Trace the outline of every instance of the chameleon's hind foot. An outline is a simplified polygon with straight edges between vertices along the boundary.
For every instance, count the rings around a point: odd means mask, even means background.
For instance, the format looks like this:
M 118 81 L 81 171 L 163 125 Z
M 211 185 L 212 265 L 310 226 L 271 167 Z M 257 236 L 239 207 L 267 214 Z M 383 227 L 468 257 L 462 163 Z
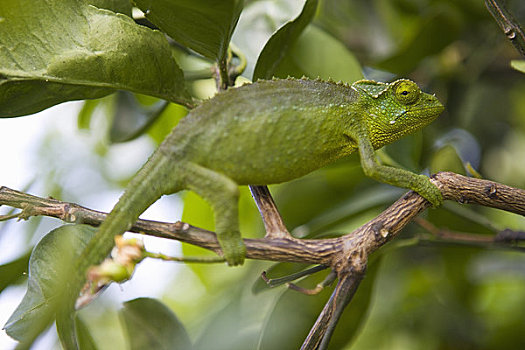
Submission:
M 443 202 L 443 198 L 441 192 L 436 185 L 432 183 L 428 177 L 424 175 L 417 175 L 421 181 L 416 192 L 417 192 L 431 203 L 434 208 L 441 206 Z
M 232 232 L 230 233 L 222 233 L 217 235 L 217 237 L 227 263 L 230 266 L 243 265 L 246 253 L 246 248 L 239 232 Z

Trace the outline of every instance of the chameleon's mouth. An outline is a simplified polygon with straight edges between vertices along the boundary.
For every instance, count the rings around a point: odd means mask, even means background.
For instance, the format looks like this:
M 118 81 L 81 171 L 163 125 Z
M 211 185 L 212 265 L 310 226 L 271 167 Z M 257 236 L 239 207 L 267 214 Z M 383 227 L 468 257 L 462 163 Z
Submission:
M 438 117 L 444 110 L 444 106 L 440 104 L 438 104 L 439 105 L 424 107 L 422 108 L 418 108 L 411 111 L 406 111 L 402 114 L 400 116 L 408 114 L 411 115 L 420 114 L 416 112 L 426 112 L 424 113 L 423 114 L 423 118 L 419 118 L 422 119 L 434 119 Z

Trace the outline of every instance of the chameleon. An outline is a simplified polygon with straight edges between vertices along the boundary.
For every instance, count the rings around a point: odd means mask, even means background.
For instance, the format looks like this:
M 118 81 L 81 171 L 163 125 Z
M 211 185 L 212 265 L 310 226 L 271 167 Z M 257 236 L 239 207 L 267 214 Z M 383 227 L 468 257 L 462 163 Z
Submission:
M 330 81 L 288 78 L 284 79 L 262 80 L 218 93 L 189 112 L 170 133 L 130 182 L 126 190 L 87 246 L 76 264 L 77 279 L 70 284 L 77 296 L 85 280 L 85 271 L 105 258 L 113 246 L 114 237 L 128 230 L 143 211 L 163 195 L 185 190 L 192 190 L 209 202 L 214 212 L 216 234 L 225 260 L 230 265 L 242 265 L 245 255 L 245 247 L 239 231 L 238 214 L 239 185 L 265 185 L 285 182 L 302 176 L 357 151 L 365 174 L 374 179 L 392 185 L 414 190 L 436 207 L 443 202 L 441 193 L 428 177 L 397 168 L 381 165 L 375 157 L 374 150 L 426 126 L 443 112 L 444 107 L 435 96 L 422 92 L 416 83 L 404 78 L 390 83 L 362 80 L 349 84 Z

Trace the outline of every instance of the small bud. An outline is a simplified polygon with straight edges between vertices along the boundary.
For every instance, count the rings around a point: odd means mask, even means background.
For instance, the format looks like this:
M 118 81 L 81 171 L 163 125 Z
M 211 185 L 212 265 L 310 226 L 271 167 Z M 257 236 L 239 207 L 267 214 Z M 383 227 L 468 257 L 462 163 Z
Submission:
M 90 303 L 103 288 L 113 282 L 121 283 L 131 278 L 137 263 L 143 260 L 145 256 L 145 251 L 143 241 L 137 238 L 125 239 L 120 235 L 115 237 L 115 247 L 112 252 L 111 257 L 106 259 L 100 264 L 89 268 L 87 274 L 87 282 L 82 291 L 80 296 L 77 300 L 76 305 L 77 309 Z

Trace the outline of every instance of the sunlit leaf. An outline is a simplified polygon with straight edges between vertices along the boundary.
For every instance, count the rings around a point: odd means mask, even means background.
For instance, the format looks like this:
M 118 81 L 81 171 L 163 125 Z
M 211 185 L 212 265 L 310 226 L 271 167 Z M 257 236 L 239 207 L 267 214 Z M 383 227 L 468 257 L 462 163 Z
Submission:
M 77 125 L 79 129 L 89 129 L 91 119 L 96 108 L 99 104 L 101 100 L 99 99 L 95 99 L 93 100 L 88 100 L 84 101 L 83 105 L 77 117 Z
M 169 102 L 163 101 L 158 101 L 154 104 L 150 106 L 143 106 L 132 93 L 124 91 L 117 92 L 116 101 L 115 113 L 111 127 L 109 137 L 111 142 L 123 142 L 131 140 L 139 136 L 150 126 L 154 123 L 167 108 Z
M 96 7 L 110 10 L 117 13 L 121 13 L 131 17 L 132 13 L 132 6 L 130 0 L 87 0 L 87 3 Z
M 93 235 L 96 229 L 87 225 L 66 225 L 53 230 L 43 237 L 32 252 L 29 263 L 29 273 L 28 288 L 24 298 L 10 317 L 4 327 L 7 334 L 19 341 L 30 342 L 54 320 L 56 310 L 60 302 L 67 278 L 71 276 L 71 267 L 75 258 L 81 253 Z
M 321 29 L 314 26 L 308 26 L 290 50 L 288 54 L 283 58 L 279 66 L 275 68 L 274 76 L 284 78 L 290 76 L 299 77 L 306 76 L 312 78 L 332 79 L 338 81 L 352 82 L 362 78 L 361 66 L 352 53 L 339 41 Z
M 519 71 L 523 73 L 525 73 L 525 60 L 512 60 L 511 63 L 512 68 Z
M 81 350 L 97 350 L 98 348 L 95 341 L 92 336 L 89 329 L 80 317 L 77 316 L 75 322 L 76 328 L 76 332 L 78 339 L 78 344 Z
M 157 143 L 160 144 L 165 138 L 169 133 L 188 112 L 186 108 L 176 104 L 169 104 L 166 109 L 147 131 L 148 135 Z
M 302 11 L 298 17 L 282 26 L 268 41 L 260 54 L 255 67 L 253 75 L 253 80 L 261 79 L 270 79 L 276 75 L 276 71 L 281 62 L 289 52 L 303 31 L 313 18 L 315 14 L 318 4 L 318 0 L 307 0 Z

